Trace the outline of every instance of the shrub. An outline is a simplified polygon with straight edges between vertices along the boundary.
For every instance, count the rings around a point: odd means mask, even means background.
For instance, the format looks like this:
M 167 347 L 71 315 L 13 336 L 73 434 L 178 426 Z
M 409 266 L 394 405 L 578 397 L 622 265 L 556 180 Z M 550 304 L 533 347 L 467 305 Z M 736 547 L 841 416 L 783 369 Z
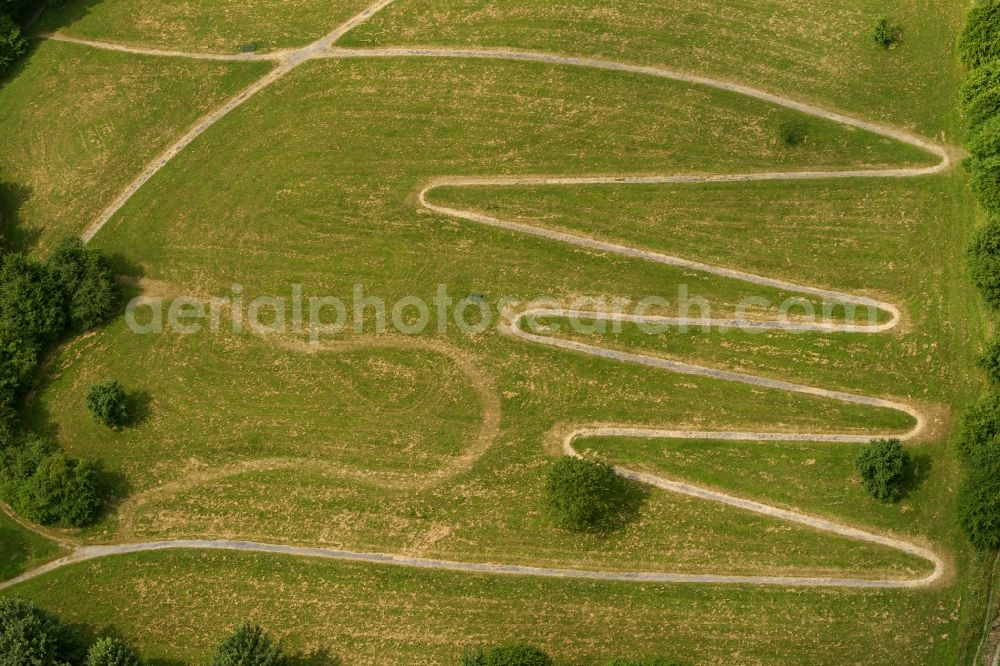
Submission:
M 979 290 L 986 304 L 992 309 L 1000 308 L 1000 218 L 991 217 L 986 223 L 976 231 L 967 252 L 967 268 L 973 282 Z
M 986 159 L 1000 155 L 1000 113 L 987 120 L 977 127 L 970 133 L 966 142 L 966 149 L 979 160 Z
M 116 288 L 113 275 L 104 258 L 103 254 L 98 251 L 86 248 L 78 238 L 68 237 L 59 244 L 47 262 L 48 267 L 63 294 L 67 309 L 67 315 L 70 323 L 76 330 L 84 330 L 95 326 L 103 321 L 110 315 L 117 297 Z
M 21 33 L 21 29 L 11 17 L 4 13 L 0 13 L 0 76 L 27 50 L 28 44 Z
M 1000 2 L 996 0 L 982 0 L 974 5 L 967 18 L 965 26 L 959 40 L 959 50 L 962 61 L 969 68 L 976 68 L 1000 56 Z
M 142 666 L 142 661 L 132 649 L 121 641 L 113 638 L 102 638 L 93 644 L 87 654 L 85 666 Z
M 873 31 L 874 42 L 883 48 L 887 49 L 895 45 L 899 40 L 899 31 L 898 27 L 892 26 L 886 17 L 880 17 L 876 22 Z
M 32 261 L 20 253 L 12 253 L 5 256 L 0 269 L 0 328 L 19 339 L 42 342 L 50 341 L 63 331 L 65 323 L 64 305 L 61 291 L 49 272 L 42 265 Z
M 970 178 L 970 186 L 978 201 L 986 211 L 992 214 L 1000 214 L 1000 156 L 993 156 L 985 158 L 971 157 L 966 161 Z
M 102 503 L 94 466 L 68 457 L 51 441 L 30 434 L 17 444 L 0 452 L 0 496 L 22 515 L 40 524 L 78 527 L 91 523 L 98 516 Z
M 24 390 L 30 383 L 38 363 L 39 349 L 38 345 L 32 341 L 27 340 L 13 332 L 0 327 L 0 401 L 8 403 Z
M 787 147 L 795 147 L 804 143 L 807 137 L 807 130 L 805 125 L 801 122 L 793 120 L 787 120 L 780 123 L 778 129 L 779 138 L 782 144 Z
M 129 418 L 128 399 L 123 385 L 117 380 L 110 381 L 93 385 L 85 397 L 86 406 L 95 421 L 110 428 L 115 428 L 125 425 Z
M 968 72 L 967 76 L 960 85 L 959 97 L 962 107 L 966 108 L 982 95 L 987 92 L 1000 90 L 1000 59 L 989 61 L 978 67 Z
M 991 383 L 995 385 L 1000 385 L 1000 336 L 994 335 L 987 345 L 982 354 L 977 360 L 977 364 L 984 372 Z
M 79 645 L 72 633 L 52 615 L 38 608 L 29 602 L 18 598 L 0 598 L 0 662 L 6 666 L 64 666 L 69 663 L 78 663 L 80 655 Z
M 959 523 L 974 547 L 981 551 L 991 550 L 1000 547 L 1000 460 L 995 457 L 990 461 L 982 461 L 977 465 L 968 468 L 957 495 L 957 503 Z
M 282 653 L 280 646 L 267 635 L 260 626 L 250 623 L 244 623 L 238 627 L 219 645 L 210 666 L 281 666 L 287 662 Z
M 560 527 L 577 531 L 607 529 L 614 526 L 616 519 L 634 503 L 634 493 L 627 480 L 617 475 L 612 466 L 598 461 L 568 456 L 561 458 L 553 464 L 549 472 L 545 490 L 547 508 L 552 518 Z
M 961 459 L 969 466 L 977 466 L 982 460 L 1000 459 L 1000 402 L 1000 393 L 992 391 L 966 410 L 961 419 L 958 449 Z
M 856 461 L 856 468 L 861 477 L 863 486 L 868 495 L 883 502 L 895 502 L 902 496 L 905 469 L 909 458 L 898 439 L 875 439 L 861 451 Z
M 466 662 L 471 666 L 530 666 L 551 666 L 553 663 L 550 657 L 542 650 L 533 646 L 524 644 L 511 644 L 498 646 L 491 648 L 484 653 L 480 651 L 476 657 L 481 661 Z M 467 663 L 463 661 L 463 665 Z

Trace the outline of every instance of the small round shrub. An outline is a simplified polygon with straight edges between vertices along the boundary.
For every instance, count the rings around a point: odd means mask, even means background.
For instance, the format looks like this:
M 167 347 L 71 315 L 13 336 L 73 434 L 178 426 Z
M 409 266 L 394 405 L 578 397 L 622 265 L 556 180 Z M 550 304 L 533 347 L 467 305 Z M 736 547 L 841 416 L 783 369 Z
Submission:
M 286 658 L 282 655 L 281 647 L 268 636 L 259 625 L 244 623 L 238 627 L 219 645 L 211 662 L 211 666 L 283 666 L 286 662 Z
M 68 527 L 80 527 L 90 524 L 98 517 L 102 504 L 101 494 L 98 487 L 95 468 L 90 464 L 68 457 L 58 450 L 41 460 L 33 474 L 22 482 L 17 491 L 17 498 L 14 503 L 20 513 L 44 525 L 56 525 Z
M 964 64 L 970 69 L 978 67 L 1000 56 L 1000 0 L 982 0 L 976 2 L 967 17 L 965 26 L 958 42 L 960 56 Z
M 627 497 L 629 489 L 627 480 L 617 475 L 610 465 L 598 461 L 569 456 L 558 459 L 550 469 L 545 489 L 547 508 L 552 518 L 560 527 L 576 531 L 597 530 L 610 527 Z
M 552 666 L 553 660 L 542 650 L 533 646 L 524 644 L 512 644 L 493 647 L 484 653 L 482 664 L 486 666 Z
M 993 550 L 1000 547 L 1000 462 L 995 458 L 989 462 L 984 462 L 968 468 L 958 492 L 956 501 L 960 525 L 974 547 L 981 551 Z
M 876 22 L 873 31 L 873 38 L 877 45 L 887 49 L 895 45 L 899 40 L 899 29 L 891 25 L 886 17 L 880 17 Z
M 902 496 L 904 476 L 908 458 L 898 439 L 875 439 L 861 451 L 856 461 L 856 468 L 862 480 L 862 485 L 869 496 L 884 502 L 895 502 Z
M 134 651 L 120 640 L 112 638 L 102 638 L 95 642 L 88 651 L 85 666 L 142 666 L 142 661 Z
M 1000 308 L 1000 219 L 991 217 L 986 224 L 979 228 L 975 233 L 967 251 L 967 269 L 971 279 L 978 289 L 986 304 L 992 309 Z
M 993 391 L 965 410 L 961 418 L 958 445 L 959 456 L 968 467 L 978 466 L 983 461 L 1000 458 L 1000 397 L 1000 393 Z
M 123 385 L 117 380 L 113 380 L 92 386 L 86 396 L 86 405 L 95 421 L 110 428 L 115 428 L 125 425 L 129 419 L 128 399 Z

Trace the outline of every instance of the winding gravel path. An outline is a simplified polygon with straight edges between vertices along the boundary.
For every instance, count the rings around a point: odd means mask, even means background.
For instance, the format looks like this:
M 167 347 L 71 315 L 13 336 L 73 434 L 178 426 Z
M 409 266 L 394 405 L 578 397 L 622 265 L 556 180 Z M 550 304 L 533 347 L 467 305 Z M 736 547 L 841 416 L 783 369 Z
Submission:
M 190 143 L 235 108 L 302 63 L 312 59 L 402 57 L 467 58 L 538 62 L 646 75 L 729 91 L 902 142 L 937 156 L 938 163 L 930 167 L 726 174 L 695 176 L 679 174 L 631 176 L 575 176 L 436 179 L 423 187 L 418 196 L 421 207 L 434 213 L 587 249 L 711 274 L 835 302 L 883 311 L 891 315 L 887 321 L 860 323 L 753 320 L 754 327 L 782 330 L 873 333 L 888 332 L 900 324 L 901 312 L 894 304 L 858 295 L 768 277 L 559 230 L 528 225 L 432 203 L 429 195 L 438 188 L 601 185 L 736 182 L 849 178 L 908 178 L 940 173 L 952 165 L 947 149 L 906 131 L 873 123 L 741 84 L 656 67 L 553 54 L 501 49 L 410 48 L 347 49 L 334 46 L 339 38 L 393 1 L 380 0 L 324 37 L 303 48 L 262 54 L 208 54 L 145 48 L 76 39 L 56 34 L 48 38 L 141 55 L 236 61 L 274 61 L 277 66 L 213 112 L 206 115 L 146 167 L 82 234 L 88 241 L 122 208 L 135 192 Z M 208 549 L 259 552 L 466 572 L 641 582 L 845 587 L 854 588 L 916 588 L 935 584 L 945 573 L 945 563 L 935 552 L 918 544 L 817 517 L 634 470 L 617 468 L 620 475 L 664 490 L 719 503 L 816 530 L 882 546 L 921 558 L 934 565 L 929 574 L 909 579 L 689 574 L 685 573 L 599 571 L 440 560 L 395 555 L 228 540 L 181 540 L 80 547 L 70 555 L 0 584 L 0 590 L 71 564 L 114 555 L 172 549 Z M 585 312 L 558 308 L 533 308 L 518 312 L 502 332 L 532 343 L 653 368 L 901 412 L 913 417 L 915 425 L 908 433 L 827 433 L 678 430 L 604 425 L 577 428 L 562 441 L 565 455 L 579 455 L 574 442 L 585 437 L 681 438 L 744 441 L 803 441 L 862 443 L 882 434 L 911 439 L 923 432 L 927 420 L 912 406 L 891 400 L 814 387 L 778 379 L 716 369 L 650 355 L 611 349 L 528 331 L 522 325 L 527 318 L 580 317 L 653 324 L 732 326 L 749 325 L 748 321 Z

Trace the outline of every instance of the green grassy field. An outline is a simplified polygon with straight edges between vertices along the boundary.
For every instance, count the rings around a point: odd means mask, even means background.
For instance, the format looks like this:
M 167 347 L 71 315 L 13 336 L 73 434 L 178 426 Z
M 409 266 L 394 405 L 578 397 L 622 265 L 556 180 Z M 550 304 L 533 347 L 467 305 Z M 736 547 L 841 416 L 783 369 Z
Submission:
M 254 63 L 206 63 L 183 60 L 151 58 L 100 51 L 69 44 L 42 42 L 8 77 L 0 89 L 0 176 L 8 229 L 5 233 L 11 246 L 30 249 L 50 247 L 61 235 L 80 233 L 102 209 L 153 157 L 203 113 L 216 106 L 266 70 L 269 65 Z
M 3 512 L 0 512 L 0 580 L 6 580 L 12 578 L 25 571 L 56 558 L 63 552 L 61 548 L 53 542 L 25 528 Z
M 76 37 L 176 49 L 227 53 L 253 47 L 259 51 L 300 46 L 317 39 L 370 4 L 367 0 L 336 0 L 329 2 L 314 0 L 283 0 L 279 3 L 252 3 L 233 0 L 192 0 L 185 2 L 160 2 L 156 0 L 74 0 L 50 9 L 35 27 L 38 32 L 60 31 Z
M 318 663 L 370 664 L 457 663 L 463 647 L 503 640 L 528 640 L 548 648 L 561 664 L 597 666 L 616 654 L 676 656 L 697 664 L 762 663 L 899 664 L 903 654 L 907 663 L 954 663 L 959 602 L 954 593 L 818 590 L 788 590 L 766 587 L 671 586 L 615 584 L 455 574 L 263 556 L 181 552 L 131 556 L 90 563 L 23 585 L 19 589 L 70 620 L 97 631 L 114 626 L 152 658 L 191 663 L 204 663 L 222 631 L 234 625 L 237 617 L 251 616 L 284 636 L 291 651 L 329 651 Z M 84 598 L 93 602 L 83 607 L 73 601 Z
M 455 574 L 251 555 L 178 552 L 112 558 L 67 568 L 13 589 L 97 633 L 113 628 L 156 660 L 203 662 L 222 630 L 249 615 L 299 650 L 325 650 L 345 663 L 455 663 L 463 646 L 521 638 L 550 648 L 560 663 L 597 664 L 617 653 L 676 655 L 696 663 L 964 663 L 978 640 L 983 575 L 951 516 L 957 473 L 951 442 L 955 413 L 979 391 L 973 361 L 985 328 L 961 261 L 974 213 L 959 169 L 930 177 L 698 185 L 442 188 L 432 201 L 779 278 L 885 299 L 904 310 L 901 327 L 885 334 L 691 333 L 576 335 L 580 341 L 914 403 L 929 416 L 929 432 L 909 447 L 917 462 L 905 499 L 887 506 L 864 497 L 853 468 L 857 445 L 586 438 L 577 445 L 606 460 L 914 540 L 943 553 L 950 575 L 932 588 L 907 592 L 614 584 Z M 82 458 L 99 460 L 118 489 L 113 509 L 99 524 L 71 536 L 87 543 L 183 538 L 234 538 L 483 562 L 712 573 L 912 577 L 930 568 L 911 556 L 662 491 L 648 492 L 635 521 L 610 534 L 578 536 L 554 528 L 544 513 L 541 489 L 563 433 L 580 424 L 622 423 L 679 428 L 840 432 L 905 431 L 914 422 L 897 412 L 643 368 L 533 345 L 496 332 L 435 334 L 408 336 L 347 333 L 310 348 L 300 334 L 211 333 L 134 335 L 121 319 L 57 349 L 24 411 L 28 422 Z M 440 283 L 456 298 L 549 298 L 675 296 L 681 284 L 723 316 L 748 295 L 779 302 L 793 293 L 491 229 L 420 210 L 415 196 L 433 177 L 478 175 L 700 173 L 926 166 L 935 158 L 890 140 L 728 93 L 643 76 L 535 63 L 429 58 L 335 59 L 307 63 L 219 121 L 148 182 L 93 240 L 147 295 L 168 297 L 257 296 L 350 296 L 355 284 L 390 303 L 407 294 L 430 300 Z M 765 3 L 563 3 L 400 0 L 347 37 L 350 45 L 422 44 L 508 46 L 654 63 L 748 83 L 951 141 L 957 134 L 951 45 L 963 8 L 911 2 Z M 19 210 L 24 239 L 43 247 L 59 232 L 81 230 L 158 149 L 264 68 L 142 58 L 44 42 L 0 90 L 0 134 L 25 135 L 24 157 L 0 157 L 0 174 L 30 191 Z M 250 40 L 270 49 L 310 41 L 358 8 L 294 2 L 277 9 L 205 1 L 172 6 L 147 0 L 138 12 L 107 1 L 69 5 L 42 22 L 74 35 L 158 46 L 229 51 Z M 123 380 L 142 409 L 131 426 L 113 433 L 92 423 L 83 405 L 87 388 L 110 377 Z M 889 53 L 874 48 L 867 31 L 881 12 L 903 24 L 903 44 Z M 94 87 L 106 93 L 72 123 L 53 120 Z M 109 128 L 99 151 L 75 140 L 81 123 Z M 795 148 L 782 145 L 779 129 L 789 121 L 805 127 L 806 140 Z M 58 88 L 52 82 L 63 66 L 85 74 Z M 40 90 L 54 90 L 51 108 L 30 105 Z M 43 555 L 12 554 L 12 571 Z
M 803 3 L 792 0 L 740 0 L 721 4 L 707 0 L 624 0 L 613 4 L 559 0 L 411 0 L 396 3 L 345 37 L 344 45 L 361 46 L 408 44 L 521 48 L 589 56 L 664 66 L 758 85 L 782 94 L 814 100 L 873 118 L 910 126 L 929 135 L 956 129 L 953 95 L 941 93 L 957 86 L 957 73 L 952 64 L 955 38 L 966 9 L 961 3 L 938 3 L 925 0 L 850 0 L 838 3 Z M 888 53 L 872 41 L 871 31 L 878 16 L 887 16 L 902 29 L 902 44 Z

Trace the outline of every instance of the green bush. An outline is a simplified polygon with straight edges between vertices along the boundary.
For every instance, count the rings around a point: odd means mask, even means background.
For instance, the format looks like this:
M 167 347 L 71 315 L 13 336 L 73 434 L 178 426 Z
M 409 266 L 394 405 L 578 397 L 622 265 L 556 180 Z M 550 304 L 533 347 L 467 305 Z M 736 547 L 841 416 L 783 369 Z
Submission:
M 68 457 L 53 443 L 36 435 L 29 435 L 15 445 L 0 451 L 0 496 L 20 514 L 40 524 L 78 527 L 91 523 L 99 514 L 102 503 L 95 468 L 91 465 Z
M 977 360 L 977 364 L 983 371 L 991 383 L 995 385 L 1000 385 L 1000 335 L 995 334 L 988 343 L 982 354 Z
M 993 550 L 1000 547 L 1000 460 L 995 455 L 991 460 L 981 461 L 976 465 L 967 468 L 966 473 L 958 492 L 956 500 L 960 525 L 974 547 L 981 551 Z
M 976 231 L 967 252 L 967 267 L 971 280 L 975 284 L 987 305 L 992 309 L 1000 309 L 1000 218 L 990 217 L 986 223 Z
M 856 468 L 862 480 L 862 485 L 869 496 L 884 502 L 896 502 L 902 495 L 905 471 L 908 460 L 908 456 L 898 439 L 874 439 L 861 452 L 856 460 Z
M 978 67 L 1000 56 L 1000 0 L 981 0 L 975 3 L 966 20 L 965 26 L 959 40 L 959 53 L 964 64 L 970 69 Z
M 605 529 L 613 526 L 622 509 L 629 504 L 630 487 L 628 481 L 617 475 L 612 466 L 598 461 L 568 456 L 556 461 L 550 469 L 545 489 L 547 507 L 551 517 L 560 527 L 577 531 Z
M 492 647 L 484 652 L 480 651 L 469 653 L 464 657 L 462 662 L 463 666 L 551 666 L 553 663 L 550 657 L 542 650 L 533 646 L 525 644 L 511 644 Z
M 56 617 L 19 598 L 0 598 L 0 663 L 4 666 L 62 666 L 79 663 L 81 655 L 80 645 L 70 630 L 58 621 Z
M 985 92 L 1000 90 L 1000 59 L 989 61 L 978 67 L 969 71 L 960 85 L 959 92 L 959 98 L 962 108 L 966 108 Z
M 54 251 L 46 264 L 62 292 L 67 306 L 67 315 L 71 326 L 78 330 L 86 330 L 104 321 L 112 312 L 117 296 L 117 291 L 113 275 L 102 253 L 96 250 L 88 249 L 78 238 L 70 237 L 63 240 Z
M 876 22 L 873 31 L 873 38 L 876 43 L 883 48 L 887 49 L 895 45 L 899 40 L 899 29 L 891 25 L 886 17 L 880 17 Z
M 980 160 L 986 159 L 1000 155 L 1000 113 L 992 117 L 977 127 L 974 131 L 970 132 L 966 142 L 966 148 L 971 155 Z
M 88 651 L 85 666 L 142 666 L 142 662 L 138 655 L 128 646 L 121 641 L 113 638 L 102 638 L 95 642 Z
M 32 261 L 20 253 L 12 253 L 5 256 L 0 267 L 0 329 L 20 339 L 45 343 L 52 340 L 63 331 L 66 322 L 64 303 L 61 290 L 49 272 L 43 265 Z
M 20 26 L 7 14 L 0 13 L 0 76 L 27 50 L 28 44 L 22 34 Z
M 281 666 L 287 662 L 282 653 L 280 645 L 274 642 L 263 630 L 260 626 L 250 623 L 244 623 L 238 627 L 219 645 L 211 662 L 211 666 Z
M 972 156 L 965 162 L 969 173 L 971 189 L 981 205 L 988 213 L 996 215 L 1000 213 L 1000 155 L 982 158 Z
M 960 459 L 969 466 L 978 466 L 981 460 L 1000 459 L 1000 401 L 1000 393 L 990 392 L 976 403 L 965 410 L 961 418 L 959 431 L 958 450 Z
M 94 385 L 90 389 L 85 398 L 85 403 L 87 408 L 96 422 L 111 428 L 121 427 L 127 423 L 129 419 L 128 397 L 122 384 L 117 380 L 110 381 Z
M 0 327 L 0 401 L 8 403 L 25 390 L 30 384 L 39 360 L 39 347 L 34 341 L 26 340 L 15 333 Z

